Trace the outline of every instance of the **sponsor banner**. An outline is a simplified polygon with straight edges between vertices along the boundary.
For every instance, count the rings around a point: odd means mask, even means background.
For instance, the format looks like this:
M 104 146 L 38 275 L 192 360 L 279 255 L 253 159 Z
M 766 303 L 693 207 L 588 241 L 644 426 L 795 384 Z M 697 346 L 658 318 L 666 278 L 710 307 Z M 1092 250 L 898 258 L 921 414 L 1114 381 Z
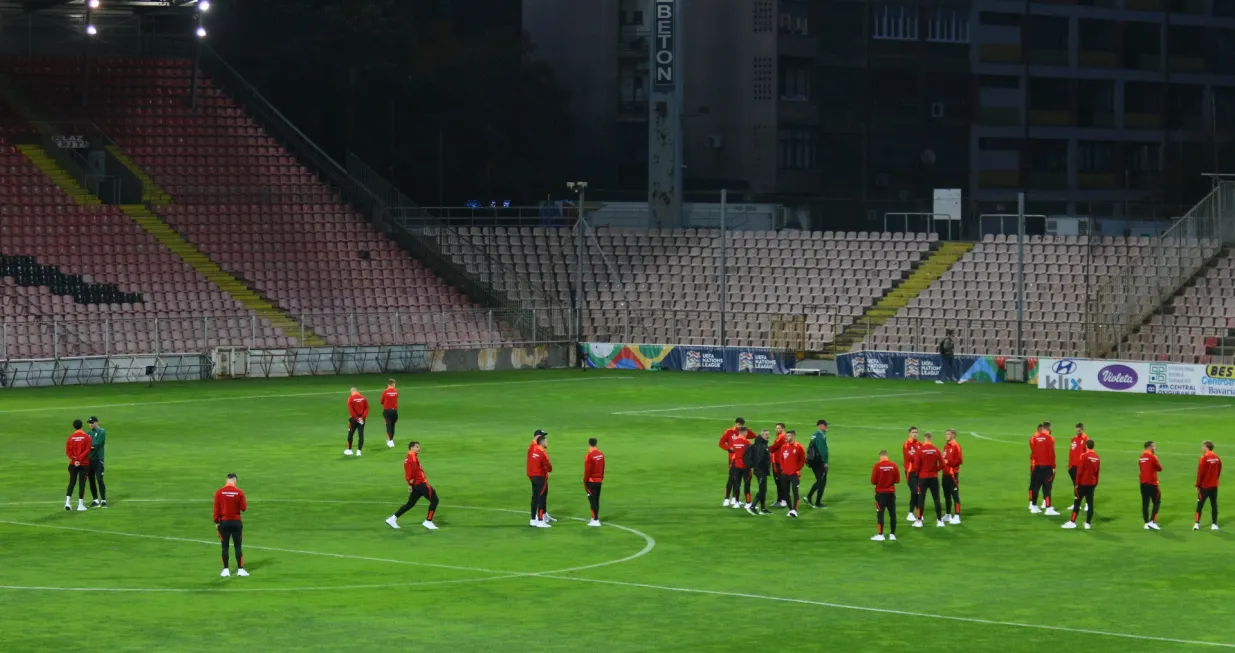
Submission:
M 1007 357 L 961 355 L 954 356 L 951 369 L 947 369 L 942 357 L 937 354 L 905 352 L 864 351 L 839 355 L 837 359 L 838 375 L 851 377 L 975 382 L 998 383 L 1006 381 L 1005 365 Z M 1027 382 L 1033 383 L 1037 382 L 1038 358 L 1025 358 Z
M 1149 363 L 1149 378 L 1146 385 L 1146 392 L 1152 394 L 1166 394 L 1235 397 L 1235 365 L 1212 364 L 1208 365 L 1164 363 Z
M 585 365 L 592 368 L 654 370 L 701 372 L 736 372 L 788 374 L 795 361 L 792 353 L 766 348 L 710 347 L 678 345 L 617 344 L 611 343 L 585 343 L 581 347 Z
M 1096 391 L 1144 393 L 1148 392 L 1151 376 L 1169 386 L 1167 365 L 1147 362 L 1078 359 L 1041 359 L 1038 380 L 1038 389 L 1074 391 Z
M 676 0 L 655 0 L 654 7 L 652 60 L 653 72 L 652 86 L 659 91 L 669 91 L 675 87 L 675 75 L 677 71 L 675 42 L 677 22 L 676 17 Z

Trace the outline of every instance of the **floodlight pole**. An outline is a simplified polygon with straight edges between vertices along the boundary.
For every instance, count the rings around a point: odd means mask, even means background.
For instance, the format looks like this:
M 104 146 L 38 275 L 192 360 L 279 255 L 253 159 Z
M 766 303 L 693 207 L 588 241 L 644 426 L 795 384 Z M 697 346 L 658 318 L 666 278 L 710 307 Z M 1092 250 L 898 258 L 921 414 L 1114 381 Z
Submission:
M 727 325 L 726 321 L 727 303 L 727 246 L 726 225 L 727 203 L 727 189 L 722 189 L 720 197 L 720 305 L 720 347 L 727 347 Z
M 579 197 L 578 218 L 576 225 L 576 253 L 577 257 L 576 274 L 575 315 L 576 337 L 581 342 L 583 338 L 583 314 L 584 300 L 583 281 L 584 247 L 585 230 L 587 225 L 585 219 L 585 209 L 587 182 L 581 181 L 567 183 L 568 188 L 577 192 Z
M 88 106 L 88 97 L 90 61 L 90 47 L 94 36 L 88 32 L 93 24 L 93 9 L 87 1 L 86 7 L 87 7 L 85 20 L 86 24 L 86 35 L 83 48 L 81 102 L 82 106 Z
M 200 9 L 197 13 L 197 25 L 194 32 L 195 41 L 194 56 L 194 60 L 191 74 L 190 107 L 197 108 L 198 88 L 200 80 L 200 64 L 203 38 L 200 31 L 204 25 L 204 16 Z

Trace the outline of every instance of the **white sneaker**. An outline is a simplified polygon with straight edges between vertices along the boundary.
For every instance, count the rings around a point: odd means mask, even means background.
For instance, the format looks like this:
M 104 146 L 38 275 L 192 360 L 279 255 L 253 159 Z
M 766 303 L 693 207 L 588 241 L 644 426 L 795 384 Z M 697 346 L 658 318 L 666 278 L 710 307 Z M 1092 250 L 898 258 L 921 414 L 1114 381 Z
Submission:
M 230 577 L 230 572 L 228 568 L 223 568 L 220 574 L 220 577 L 224 577 L 225 578 Z
M 913 522 L 917 521 L 917 518 L 915 514 L 911 512 L 907 515 L 906 520 L 908 522 Z
M 1062 528 L 1067 529 L 1075 529 L 1076 527 L 1076 523 L 1071 521 L 1070 521 L 1063 523 Z
M 349 448 L 343 452 L 345 456 L 351 456 L 353 455 L 353 451 Z
M 945 525 L 945 521 L 941 519 L 937 521 L 937 527 L 941 528 L 946 526 Z
M 64 507 L 66 511 L 72 511 L 72 506 L 71 501 L 66 499 L 66 502 Z
M 1155 523 L 1157 522 L 1150 522 L 1148 525 L 1150 529 L 1155 530 L 1160 530 L 1160 526 Z
M 953 525 L 959 525 L 962 523 L 961 518 L 959 515 L 954 515 L 951 519 L 949 523 Z
M 790 510 L 787 514 L 788 517 L 797 518 L 799 513 L 795 510 Z
M 773 506 L 776 507 L 788 507 L 788 506 L 787 502 L 783 501 L 779 501 Z
M 532 525 L 537 528 L 551 528 L 551 525 L 549 523 L 542 521 L 537 521 Z
M 362 456 L 362 451 L 358 449 L 357 449 L 354 454 L 357 458 L 358 457 Z
M 1089 522 L 1085 522 L 1083 526 L 1085 530 L 1089 530 L 1092 528 L 1090 523 Z
M 401 529 L 397 521 L 397 517 L 392 515 L 384 521 L 394 529 Z
M 729 507 L 731 504 L 731 499 L 727 498 L 726 498 L 722 504 L 722 507 Z
M 602 526 L 601 522 L 600 521 L 596 519 L 591 519 L 587 524 L 587 526 L 592 527 L 598 527 Z
M 890 534 L 887 536 L 889 541 L 896 541 L 897 538 L 896 537 L 894 534 Z
M 950 523 L 952 518 L 952 514 L 945 514 L 942 520 L 946 523 Z
M 435 523 L 431 521 L 425 520 L 422 524 L 422 526 L 431 531 L 438 530 L 438 528 Z
M 1035 505 L 1034 504 L 1030 504 L 1029 508 L 1029 512 L 1032 514 L 1041 514 L 1042 511 Z
M 529 522 L 529 526 L 532 527 L 536 527 L 538 520 L 532 518 Z
M 243 568 L 239 568 L 236 575 L 240 577 L 248 577 L 249 573 Z
M 76 510 L 79 511 L 87 511 L 88 509 L 83 500 L 79 500 Z
M 1211 524 L 1211 531 L 1218 531 L 1220 530 L 1219 526 L 1215 523 L 1216 524 Z
M 742 503 L 738 500 L 734 500 L 730 506 L 734 509 L 741 509 L 742 507 Z
M 386 444 L 388 448 L 394 448 L 395 444 L 393 440 L 387 440 Z
M 750 510 L 752 505 L 750 502 L 746 502 L 743 506 L 745 509 L 749 511 Z
M 1044 513 L 1044 515 L 1049 516 L 1060 516 L 1060 514 L 1053 506 L 1047 508 Z
M 1196 531 L 1200 530 L 1200 526 L 1198 521 L 1196 524 L 1195 522 L 1192 530 Z
M 944 381 L 940 380 L 936 380 L 935 383 L 940 385 L 944 384 Z
M 547 524 L 556 523 L 558 520 L 546 512 L 542 520 Z
M 919 520 L 915 520 L 912 525 L 913 527 L 918 528 L 922 528 L 923 526 L 923 522 Z
M 870 539 L 873 541 L 879 541 L 881 542 L 886 540 L 885 536 L 881 534 L 877 534 Z
M 757 515 L 758 513 L 748 504 L 745 508 L 745 510 L 749 513 L 753 515 Z

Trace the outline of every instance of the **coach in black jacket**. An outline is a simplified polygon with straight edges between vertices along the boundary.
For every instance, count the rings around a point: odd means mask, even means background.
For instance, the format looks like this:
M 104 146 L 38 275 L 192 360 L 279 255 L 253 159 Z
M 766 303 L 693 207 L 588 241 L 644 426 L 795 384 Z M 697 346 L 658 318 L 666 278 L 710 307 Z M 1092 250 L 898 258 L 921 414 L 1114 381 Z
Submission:
M 753 471 L 758 483 L 758 491 L 754 501 L 745 509 L 752 514 L 771 514 L 766 505 L 767 487 L 767 478 L 771 472 L 771 456 L 769 450 L 769 432 L 764 428 L 747 449 L 744 455 L 744 462 L 747 468 Z

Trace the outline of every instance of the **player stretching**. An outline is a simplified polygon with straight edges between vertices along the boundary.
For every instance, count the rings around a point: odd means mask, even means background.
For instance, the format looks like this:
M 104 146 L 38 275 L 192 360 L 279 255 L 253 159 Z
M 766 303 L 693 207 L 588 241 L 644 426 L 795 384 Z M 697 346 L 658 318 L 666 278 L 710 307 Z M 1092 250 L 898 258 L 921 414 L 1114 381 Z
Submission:
M 585 460 L 583 481 L 589 502 L 592 519 L 586 524 L 591 527 L 600 527 L 599 512 L 601 491 L 605 469 L 605 456 L 597 447 L 597 439 L 593 437 L 588 440 L 589 448 Z
M 368 417 L 369 405 L 366 398 L 356 388 L 352 387 L 348 401 L 349 419 L 349 428 L 347 436 L 347 447 L 343 455 L 353 455 L 353 435 L 358 432 L 357 445 L 354 454 L 361 457 L 364 443 L 364 431 L 365 421 Z
M 222 559 L 223 567 L 220 577 L 229 577 L 229 542 L 234 543 L 237 563 L 237 576 L 246 577 L 250 575 L 244 568 L 242 548 L 242 535 L 243 527 L 241 513 L 247 510 L 247 501 L 244 493 L 237 485 L 237 475 L 229 472 L 225 486 L 217 490 L 214 495 L 213 519 L 222 545 Z
M 728 460 L 727 477 L 725 491 L 725 497 L 722 506 L 727 507 L 731 505 L 731 497 L 732 485 L 734 476 L 733 471 L 733 458 L 730 446 L 732 438 L 737 436 L 740 431 L 746 433 L 745 420 L 738 416 L 734 421 L 734 426 L 726 430 L 722 435 L 719 441 L 719 447 L 723 450 L 727 452 Z
M 387 444 L 388 448 L 394 448 L 395 427 L 398 420 L 398 402 L 399 394 L 396 388 L 396 381 L 393 379 L 389 379 L 387 388 L 381 395 L 380 402 L 383 408 L 383 415 L 386 426 L 386 431 L 388 439 Z
M 1074 488 L 1074 498 L 1076 493 L 1076 479 L 1080 458 L 1086 450 L 1085 443 L 1088 439 L 1083 423 L 1076 424 L 1076 434 L 1071 440 L 1069 452 L 1068 473 Z
M 538 528 L 551 528 L 550 524 L 547 520 L 547 498 L 549 474 L 553 469 L 547 451 L 547 433 L 537 429 L 535 437 L 535 446 L 529 450 L 527 458 L 527 474 L 530 480 L 532 489 L 531 502 L 531 519 L 528 525 Z
M 1099 482 L 1100 464 L 1100 458 L 1094 449 L 1096 444 L 1091 438 L 1085 442 L 1086 450 L 1081 457 L 1077 477 L 1077 495 L 1074 501 L 1070 520 L 1062 526 L 1066 529 L 1074 529 L 1081 506 L 1082 501 L 1087 502 L 1087 518 L 1083 528 L 1090 530 L 1094 514 L 1094 493 Z
M 745 506 L 749 507 L 751 503 L 751 470 L 747 468 L 745 460 L 745 451 L 750 445 L 747 429 L 743 426 L 730 441 L 731 473 L 732 500 L 730 504 L 735 510 L 744 507 L 741 499 L 742 485 L 745 484 Z
M 918 476 L 917 499 L 917 517 L 912 526 L 919 528 L 923 526 L 922 517 L 925 506 L 926 492 L 930 491 L 934 504 L 937 520 L 937 527 L 945 527 L 940 499 L 939 473 L 944 467 L 943 453 L 933 444 L 933 435 L 930 431 L 924 434 L 924 442 L 919 447 L 914 463 L 915 470 Z
M 798 517 L 798 512 L 801 470 L 806 464 L 806 452 L 802 444 L 796 441 L 796 433 L 793 429 L 785 432 L 785 442 L 776 457 L 780 461 L 781 481 L 786 502 L 790 509 L 787 516 L 794 518 Z
M 91 438 L 92 446 L 90 456 L 89 480 L 91 493 L 94 499 L 91 507 L 98 507 L 107 508 L 107 491 L 104 479 L 104 465 L 106 438 L 106 430 L 99 426 L 97 417 L 91 416 L 86 423 L 90 426 L 88 433 Z
M 1148 440 L 1145 444 L 1145 450 L 1139 458 L 1140 482 L 1142 505 L 1142 514 L 1144 522 L 1144 530 L 1161 530 L 1156 522 L 1159 512 L 1161 495 L 1159 485 L 1158 474 L 1163 468 L 1156 454 L 1156 443 Z M 1149 508 L 1152 501 L 1152 516 Z
M 917 512 L 918 492 L 918 474 L 914 462 L 921 444 L 918 438 L 918 430 L 916 426 L 910 426 L 908 433 L 908 437 L 902 447 L 907 486 L 910 494 L 909 503 L 909 511 L 906 521 L 913 522 L 918 520 Z
M 1211 530 L 1218 531 L 1218 488 L 1222 465 L 1220 458 L 1214 452 L 1214 443 L 1207 439 L 1203 443 L 1202 454 L 1198 466 L 1196 487 L 1198 491 L 1198 501 L 1196 510 L 1193 530 L 1199 530 L 1202 512 L 1206 501 L 1210 501 L 1211 515 Z
M 66 492 L 65 511 L 72 511 L 71 498 L 76 485 L 78 488 L 79 497 L 77 511 L 86 511 L 87 507 L 84 503 L 84 497 L 90 465 L 91 439 L 82 429 L 83 423 L 79 419 L 73 421 L 74 432 L 67 438 L 65 451 L 69 461 L 68 469 L 69 477 L 69 482 Z
M 955 525 L 961 524 L 961 506 L 959 494 L 959 468 L 963 463 L 963 454 L 960 446 L 956 439 L 956 430 L 948 429 L 945 434 L 946 442 L 943 452 L 944 461 L 943 476 L 943 489 L 945 500 L 945 522 Z
M 887 450 L 882 450 L 879 455 L 879 460 L 872 468 L 871 483 L 875 488 L 875 501 L 877 512 L 877 534 L 870 539 L 874 541 L 885 541 L 884 520 L 886 511 L 890 524 L 890 532 L 885 539 L 896 541 L 895 535 L 897 518 L 896 509 L 896 486 L 900 480 L 899 468 L 889 458 Z
M 807 451 L 807 463 L 814 475 L 815 481 L 806 496 L 808 505 L 818 508 L 823 508 L 823 497 L 826 487 L 829 468 L 829 452 L 827 440 L 828 423 L 821 418 L 817 423 L 817 430 L 810 439 Z M 817 492 L 817 497 L 813 500 Z
M 1045 515 L 1050 516 L 1056 516 L 1060 514 L 1052 505 L 1052 489 L 1056 466 L 1055 440 L 1050 432 L 1049 423 L 1044 423 L 1036 434 L 1030 439 L 1031 461 L 1032 469 L 1030 491 L 1030 504 L 1029 509 L 1032 514 L 1043 513 L 1036 504 L 1040 490 L 1043 496 Z
M 413 441 L 409 443 L 407 456 L 404 462 L 405 478 L 409 488 L 409 496 L 407 502 L 385 521 L 393 528 L 399 529 L 398 518 L 413 508 L 420 498 L 426 498 L 429 502 L 427 514 L 421 525 L 430 530 L 439 530 L 433 521 L 439 501 L 439 497 L 427 480 L 426 476 L 419 460 L 419 455 L 421 448 L 419 441 Z

